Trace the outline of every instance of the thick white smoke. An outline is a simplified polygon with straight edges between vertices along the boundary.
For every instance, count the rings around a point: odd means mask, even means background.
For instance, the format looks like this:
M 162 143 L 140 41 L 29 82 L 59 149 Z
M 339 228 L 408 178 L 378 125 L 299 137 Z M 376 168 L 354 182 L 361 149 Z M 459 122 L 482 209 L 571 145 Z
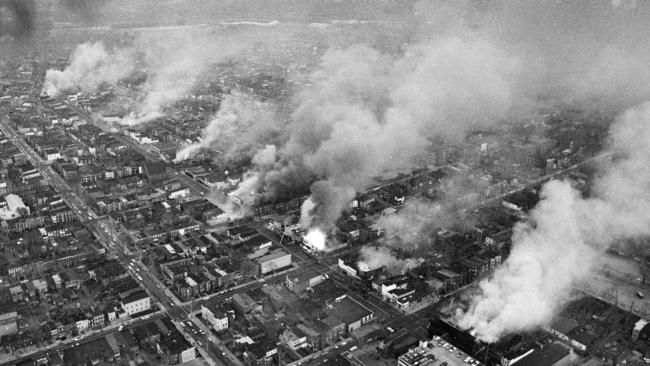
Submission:
M 266 149 L 264 153 L 267 158 L 260 161 L 261 165 L 269 165 L 275 162 L 275 145 L 272 152 L 264 145 L 273 141 L 273 136 L 279 133 L 281 127 L 277 118 L 274 105 L 260 101 L 251 96 L 235 92 L 225 96 L 216 115 L 203 130 L 200 142 L 184 146 L 177 154 L 175 161 L 182 161 L 188 159 L 202 149 L 210 149 L 219 152 L 224 155 L 224 160 L 238 160 L 244 158 L 249 158 L 259 149 Z
M 308 229 L 311 227 L 312 211 L 316 206 L 312 199 L 308 198 L 303 202 L 301 206 L 300 225 L 303 229 Z
M 448 214 L 440 204 L 435 204 L 421 200 L 412 200 L 406 202 L 398 213 L 379 217 L 375 223 L 384 232 L 384 237 L 379 240 L 380 247 L 363 246 L 360 252 L 363 260 L 372 262 L 377 265 L 392 269 L 392 273 L 404 272 L 415 267 L 416 262 L 412 259 L 398 260 L 393 251 L 398 250 L 402 253 L 411 254 L 422 246 L 430 243 L 425 229 L 440 227 L 450 222 Z
M 540 203 L 530 213 L 530 221 L 518 224 L 514 229 L 512 254 L 490 278 L 480 283 L 481 294 L 473 299 L 467 312 L 457 314 L 460 325 L 473 331 L 481 341 L 492 342 L 509 333 L 534 329 L 548 324 L 569 292 L 572 285 L 588 275 L 594 258 L 617 240 L 650 236 L 650 137 L 650 104 L 644 104 L 625 113 L 611 129 L 612 141 L 610 151 L 615 157 L 612 163 L 606 166 L 602 175 L 596 183 L 594 197 L 585 199 L 567 182 L 552 181 L 543 186 Z
M 128 125 L 134 125 L 150 121 L 164 115 L 165 109 L 188 95 L 201 76 L 205 74 L 211 66 L 227 60 L 240 52 L 246 45 L 238 39 L 219 36 L 209 33 L 201 29 L 193 31 L 188 30 L 181 32 L 163 35 L 152 35 L 142 36 L 136 43 L 136 47 L 144 53 L 144 61 L 147 69 L 148 77 L 143 87 L 134 111 L 123 119 L 122 123 Z
M 63 71 L 51 69 L 46 72 L 42 93 L 51 97 L 57 96 L 61 91 L 78 89 L 87 92 L 93 92 L 103 84 L 113 84 L 128 76 L 134 71 L 135 53 L 132 49 L 123 49 L 107 50 L 101 41 L 93 43 L 84 43 L 78 46 L 70 56 L 70 63 Z
M 329 51 L 323 58 L 320 69 L 310 75 L 313 85 L 298 96 L 299 104 L 293 116 L 294 129 L 284 152 L 292 160 L 300 160 L 307 169 L 322 179 L 313 184 L 311 199 L 315 204 L 313 223 L 325 230 L 331 228 L 345 206 L 357 192 L 369 185 L 373 178 L 384 173 L 393 174 L 402 169 L 408 169 L 412 158 L 429 144 L 427 137 L 437 135 L 457 140 L 470 125 L 491 123 L 506 113 L 511 105 L 516 80 L 519 69 L 517 60 L 482 40 L 457 37 L 447 37 L 408 47 L 403 57 L 395 59 L 364 46 L 357 46 L 344 50 Z
M 79 89 L 92 92 L 103 83 L 114 84 L 130 75 L 136 67 L 147 74 L 147 79 L 138 91 L 132 106 L 133 111 L 122 120 L 122 124 L 134 125 L 150 121 L 164 115 L 166 109 L 190 94 L 197 82 L 215 65 L 228 60 L 246 50 L 260 38 L 253 36 L 258 33 L 252 30 L 231 36 L 216 34 L 210 29 L 199 27 L 195 28 L 166 29 L 153 33 L 140 33 L 131 47 L 108 51 L 101 42 L 80 44 L 70 57 L 70 64 L 64 71 L 48 70 L 42 92 L 54 97 L 59 90 L 72 89 Z M 273 35 L 267 34 L 269 38 L 264 41 L 270 43 L 285 36 L 279 33 Z
M 397 214 L 382 216 L 377 219 L 376 224 L 382 229 L 385 234 L 384 244 L 388 246 L 394 246 L 406 251 L 411 251 L 417 249 L 419 245 L 418 239 L 423 230 L 429 227 L 442 227 L 450 222 L 449 213 L 444 210 L 440 203 L 433 203 L 422 200 L 411 200 L 406 202 Z
M 365 189 L 375 176 L 407 169 L 412 156 L 423 149 L 431 135 L 449 139 L 461 138 L 468 127 L 484 126 L 519 112 L 527 112 L 543 103 L 569 101 L 587 103 L 596 101 L 601 108 L 618 110 L 646 99 L 650 91 L 650 75 L 646 66 L 650 58 L 645 35 L 649 28 L 647 18 L 650 7 L 640 5 L 633 11 L 627 6 L 606 1 L 579 0 L 571 2 L 528 0 L 513 2 L 495 1 L 419 1 L 414 8 L 419 29 L 398 56 L 385 54 L 366 45 L 331 50 L 324 55 L 318 69 L 310 75 L 311 85 L 298 94 L 288 142 L 278 150 L 279 160 L 272 170 L 263 173 L 258 181 L 263 191 L 276 192 L 297 176 L 310 175 L 319 178 L 311 187 L 310 202 L 316 207 L 303 211 L 311 216 L 302 220 L 324 230 L 331 228 L 343 209 L 358 191 Z
M 399 259 L 391 249 L 386 247 L 375 247 L 365 246 L 360 249 L 359 254 L 359 260 L 367 265 L 371 268 L 377 268 L 384 267 L 388 273 L 394 275 L 403 274 L 415 268 L 419 265 L 419 262 L 413 258 Z

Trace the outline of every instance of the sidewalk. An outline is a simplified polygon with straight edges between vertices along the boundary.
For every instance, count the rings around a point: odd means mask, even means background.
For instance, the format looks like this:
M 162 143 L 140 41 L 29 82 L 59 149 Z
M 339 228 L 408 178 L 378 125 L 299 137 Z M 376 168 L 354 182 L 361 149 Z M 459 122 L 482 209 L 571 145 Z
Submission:
M 197 344 L 193 336 L 187 332 L 183 326 L 179 326 L 180 321 L 173 321 L 176 325 L 176 327 L 179 331 L 186 339 L 190 341 L 190 342 L 200 354 L 205 361 L 211 366 L 228 366 L 223 364 L 219 359 L 215 360 L 204 347 Z M 197 323 L 193 321 L 193 323 Z
M 102 328 L 87 332 L 80 336 L 81 338 L 75 341 L 74 338 L 69 338 L 64 341 L 55 341 L 54 343 L 40 347 L 32 346 L 9 353 L 0 352 L 0 364 L 9 363 L 21 358 L 30 356 L 42 352 L 47 352 L 58 347 L 68 345 L 68 346 L 77 342 L 84 342 L 84 338 L 90 337 L 99 333 L 108 333 L 121 326 L 125 326 L 140 319 L 136 318 L 114 323 Z
M 349 346 L 353 339 L 351 338 L 347 338 L 342 341 L 338 343 L 306 356 L 300 359 L 290 363 L 286 366 L 297 366 L 295 365 L 301 364 L 312 359 L 320 357 L 327 354 L 334 349 L 336 349 L 338 344 L 342 342 L 348 343 L 345 345 Z M 339 348 L 344 347 L 344 346 L 339 346 Z
M 218 347 L 221 352 L 225 353 L 225 357 L 234 365 L 239 366 L 245 366 L 228 348 L 224 346 L 219 338 L 214 335 L 209 327 L 204 323 L 196 317 L 193 312 L 190 316 L 190 320 L 208 335 L 208 340 Z

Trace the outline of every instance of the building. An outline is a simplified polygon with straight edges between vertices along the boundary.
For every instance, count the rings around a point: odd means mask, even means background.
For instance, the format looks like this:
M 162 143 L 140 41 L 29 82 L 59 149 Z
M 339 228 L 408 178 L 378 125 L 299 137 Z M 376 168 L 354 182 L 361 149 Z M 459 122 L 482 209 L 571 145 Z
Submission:
M 374 320 L 375 316 L 374 312 L 364 306 L 348 296 L 344 296 L 337 299 L 331 304 L 331 308 L 328 309 L 328 315 L 334 317 L 344 323 L 346 332 L 350 333 L 358 329 L 362 326 Z
M 261 257 L 257 258 L 258 268 L 258 273 L 262 275 L 285 268 L 291 265 L 291 255 L 279 249 L 278 249 L 266 255 Z
M 11 312 L 0 315 L 0 337 L 6 335 L 12 334 L 17 332 L 17 324 L 18 316 L 17 312 Z
M 124 298 L 121 302 L 122 309 L 129 315 L 135 314 L 151 309 L 151 301 L 149 295 L 143 290 L 135 292 L 134 293 Z
M 184 198 L 190 195 L 190 189 L 188 188 L 183 188 L 171 192 L 169 193 L 168 198 L 171 200 L 179 199 L 180 198 Z
M 201 310 L 202 316 L 207 322 L 211 324 L 215 331 L 219 332 L 224 330 L 229 327 L 229 321 L 227 313 L 215 302 L 210 302 L 212 303 L 205 304 L 201 306 Z
M 167 177 L 166 171 L 166 167 L 165 163 L 161 162 L 149 162 L 144 164 L 144 174 L 149 182 L 149 183 L 153 183 L 161 181 L 164 181 Z
M 235 293 L 232 297 L 233 304 L 235 308 L 239 313 L 245 315 L 263 310 L 261 304 L 254 300 L 246 293 Z
M 358 273 L 356 269 L 352 266 L 344 261 L 343 259 L 339 258 L 338 261 L 338 267 L 345 273 L 353 277 L 358 277 Z
M 25 216 L 30 214 L 30 209 L 23 202 L 20 196 L 14 194 L 10 194 L 5 196 L 4 200 L 6 203 L 5 207 L 0 209 L 0 220 L 9 220 Z
M 288 346 L 292 350 L 296 350 L 303 347 L 307 346 L 307 335 L 303 331 L 296 327 L 290 326 L 282 332 L 279 337 L 282 343 Z
M 174 331 L 169 334 L 161 337 L 160 341 L 155 344 L 159 353 L 168 355 L 168 360 L 169 364 L 182 364 L 194 360 L 196 357 L 196 350 L 181 334 L 176 331 Z
M 285 283 L 286 287 L 290 290 L 297 294 L 300 294 L 316 285 L 320 283 L 326 278 L 322 275 L 309 267 L 307 270 L 296 273 L 292 273 L 287 275 Z
M 273 357 L 275 355 L 278 353 L 277 346 L 276 342 L 268 338 L 262 338 L 256 342 L 250 343 L 246 345 L 246 350 L 243 354 L 245 365 L 270 365 Z
M 572 353 L 569 347 L 560 343 L 549 343 L 540 348 L 533 350 L 517 361 L 516 365 L 523 366 L 564 366 L 572 364 L 577 357 L 574 353 Z
M 533 136 L 525 139 L 524 141 L 516 141 L 511 143 L 510 150 L 512 155 L 517 162 L 524 164 L 528 167 L 538 166 L 545 161 L 546 155 L 555 145 L 555 141 L 544 137 Z
M 638 340 L 641 333 L 648 324 L 648 323 L 649 322 L 644 319 L 639 319 L 635 324 L 633 328 L 632 334 L 632 338 L 633 342 Z

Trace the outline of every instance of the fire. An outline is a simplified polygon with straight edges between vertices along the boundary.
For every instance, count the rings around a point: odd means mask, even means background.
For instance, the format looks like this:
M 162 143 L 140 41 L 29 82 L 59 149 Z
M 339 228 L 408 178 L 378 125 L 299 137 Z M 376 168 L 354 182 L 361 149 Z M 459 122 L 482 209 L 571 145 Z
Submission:
M 304 235 L 303 239 L 308 245 L 320 251 L 324 251 L 326 248 L 326 234 L 318 228 L 312 228 Z

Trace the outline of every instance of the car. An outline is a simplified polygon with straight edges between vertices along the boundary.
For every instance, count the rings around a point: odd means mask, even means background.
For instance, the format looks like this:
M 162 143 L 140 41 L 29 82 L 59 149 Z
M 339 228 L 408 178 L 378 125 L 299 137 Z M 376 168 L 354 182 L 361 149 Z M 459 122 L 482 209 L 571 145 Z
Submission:
M 641 299 L 645 298 L 644 297 L 644 295 L 641 291 L 637 291 L 639 292 L 636 292 L 636 296 Z
M 118 329 L 118 331 L 122 331 L 124 328 L 123 324 L 122 326 L 121 324 Z
M 355 350 L 359 347 L 356 346 L 354 346 L 350 348 L 349 351 L 350 352 L 356 351 Z

